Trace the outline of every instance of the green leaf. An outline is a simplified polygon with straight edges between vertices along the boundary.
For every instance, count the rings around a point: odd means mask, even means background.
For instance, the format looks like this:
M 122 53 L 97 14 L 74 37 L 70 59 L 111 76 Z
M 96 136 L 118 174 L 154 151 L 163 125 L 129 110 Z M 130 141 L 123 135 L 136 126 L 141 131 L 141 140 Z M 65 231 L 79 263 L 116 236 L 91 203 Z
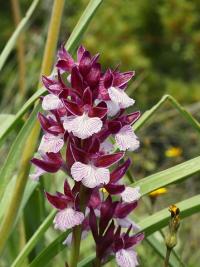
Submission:
M 1 124 L 0 131 L 0 136 L 2 133 L 2 129 L 6 128 L 13 120 L 13 119 L 15 116 L 11 114 L 0 114 L 0 126 Z
M 27 25 L 29 21 L 31 16 L 36 8 L 39 2 L 39 0 L 34 0 L 28 10 L 25 16 L 18 25 L 16 29 L 6 44 L 6 45 L 3 50 L 0 56 L 0 72 L 8 57 L 15 45 L 18 38 L 20 34 L 24 29 L 26 25 Z
M 133 126 L 133 129 L 136 131 L 140 129 L 157 111 L 166 101 L 170 101 L 170 102 L 179 112 L 191 125 L 194 129 L 196 129 L 200 134 L 200 124 L 191 114 L 170 95 L 164 95 L 159 102 L 155 105 L 149 110 L 147 110 Z
M 12 267 L 20 267 L 23 265 L 21 265 L 25 259 L 26 258 L 37 243 L 43 236 L 46 231 L 52 223 L 54 217 L 56 213 L 56 210 L 53 210 L 48 216 L 45 220 L 40 226 L 34 234 L 29 240 L 23 249 L 15 260 L 11 266 Z
M 37 105 L 37 106 L 31 114 L 29 118 L 26 122 L 23 127 L 20 131 L 11 147 L 11 148 L 6 159 L 2 168 L 1 167 L 0 175 L 1 179 L 0 180 L 0 200 L 5 190 L 7 185 L 11 179 L 13 174 L 13 172 L 20 158 L 21 152 L 25 144 L 25 143 L 30 131 L 34 125 L 36 116 L 40 108 L 40 105 Z
M 66 250 L 66 245 L 61 244 L 63 243 L 63 242 L 66 238 L 69 233 L 69 231 L 66 232 L 61 234 L 51 243 L 43 250 L 41 252 L 30 264 L 29 267 L 33 267 L 44 266 L 48 264 L 55 256 L 65 248 Z
M 74 52 L 81 40 L 90 22 L 97 10 L 100 5 L 103 1 L 104 0 L 91 0 L 87 6 L 81 17 L 73 30 L 73 31 L 68 40 L 65 47 L 66 47 L 66 49 L 72 53 Z
M 91 0 L 85 10 L 74 29 L 69 38 L 65 46 L 67 50 L 71 53 L 72 53 L 79 43 L 91 20 L 93 16 L 102 2 L 104 1 L 102 0 Z M 45 88 L 43 87 L 42 87 L 29 99 L 17 113 L 9 123 L 3 128 L 2 129 L 0 133 L 0 147 L 2 144 L 4 139 L 10 131 L 14 129 L 14 128 L 18 123 L 21 118 L 40 96 L 46 92 L 47 92 Z
M 170 184 L 182 181 L 184 179 L 187 177 L 192 175 L 200 171 L 200 156 L 195 158 L 194 158 L 185 162 L 155 174 L 149 176 L 140 180 L 133 184 L 133 186 L 140 186 L 142 196 L 143 195 L 147 194 L 161 187 L 164 187 Z

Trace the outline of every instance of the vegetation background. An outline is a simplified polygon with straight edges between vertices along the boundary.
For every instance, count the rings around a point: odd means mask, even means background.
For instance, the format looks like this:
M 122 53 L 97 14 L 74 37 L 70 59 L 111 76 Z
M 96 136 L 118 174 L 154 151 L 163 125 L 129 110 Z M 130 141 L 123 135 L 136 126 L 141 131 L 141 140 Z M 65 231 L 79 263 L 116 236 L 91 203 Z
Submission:
M 106 0 L 98 10 L 83 38 L 83 45 L 94 53 L 100 52 L 103 66 L 110 65 L 114 67 L 120 63 L 120 70 L 136 70 L 136 76 L 128 91 L 136 101 L 135 110 L 139 109 L 144 112 L 157 103 L 164 94 L 170 94 L 190 111 L 196 119 L 200 119 L 200 1 L 176 0 L 163 1 L 159 0 Z M 198 133 L 188 124 L 171 104 L 166 102 L 148 123 L 138 134 L 142 144 L 140 150 L 133 155 L 133 163 L 131 172 L 136 180 L 165 169 L 195 157 L 199 155 L 200 147 L 200 141 Z M 0 107 L 1 113 L 9 114 L 16 113 L 25 101 L 36 91 L 42 58 L 48 27 L 48 21 L 50 16 L 53 0 L 40 1 L 26 30 L 21 36 L 21 51 L 17 47 L 10 55 L 0 75 Z M 200 260 L 200 234 L 199 227 L 200 215 L 196 214 L 182 221 L 177 249 L 185 266 L 198 267 Z M 198 173 L 183 183 L 169 186 L 166 193 L 154 198 L 146 197 L 146 204 L 140 206 L 139 214 L 148 214 L 194 195 L 200 192 L 200 177 Z M 87 4 L 87 0 L 71 0 L 66 2 L 64 10 L 59 38 L 59 45 L 66 41 Z M 13 1 L 2 1 L 0 12 L 0 50 L 1 52 L 16 26 L 13 9 Z M 142 267 L 147 267 L 157 265 L 162 266 L 162 260 L 147 243 L 143 242 L 138 250 Z M 38 197 L 36 191 L 25 212 L 29 215 L 25 224 L 25 238 L 29 238 L 41 222 L 34 222 L 34 214 L 30 214 L 30 209 L 34 207 L 34 198 Z M 15 136 L 16 132 L 13 132 L 1 149 L 1 164 Z M 22 18 L 32 2 L 26 0 L 19 0 Z M 17 241 L 14 237 L 12 241 L 13 255 L 9 256 L 14 259 L 18 252 L 15 245 Z M 68 252 L 64 251 L 62 255 L 55 258 L 56 266 L 61 266 L 62 258 Z M 8 261 L 0 258 L 0 266 L 10 266 Z M 39 244 L 29 257 L 34 257 L 40 249 Z M 21 127 L 20 122 L 16 130 L 17 132 Z M 15 231 L 20 231 L 19 226 Z

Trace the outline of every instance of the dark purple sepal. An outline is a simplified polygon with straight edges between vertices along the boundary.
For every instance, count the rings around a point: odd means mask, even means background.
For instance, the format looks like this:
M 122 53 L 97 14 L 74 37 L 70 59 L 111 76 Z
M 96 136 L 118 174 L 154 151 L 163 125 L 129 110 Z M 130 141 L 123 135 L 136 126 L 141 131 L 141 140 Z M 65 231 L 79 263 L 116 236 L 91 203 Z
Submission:
M 121 185 L 109 183 L 110 184 L 105 185 L 104 188 L 106 189 L 109 194 L 113 195 L 117 195 L 121 193 L 125 190 L 125 186 L 123 185 Z
M 118 204 L 115 210 L 115 214 L 114 214 L 116 218 L 120 218 L 121 219 L 127 217 L 127 215 L 131 213 L 137 206 L 137 201 L 130 203 L 118 203 Z
M 119 160 L 123 158 L 124 154 L 124 152 L 119 152 L 117 153 L 105 155 L 102 155 L 97 158 L 95 162 L 95 166 L 98 167 L 109 167 L 114 164 L 118 162 Z
M 66 208 L 67 206 L 68 201 L 66 197 L 62 194 L 62 197 L 61 195 L 59 196 L 53 195 L 47 192 L 45 192 L 45 194 L 47 198 L 47 199 L 49 202 L 51 204 L 57 209 L 61 210 Z
M 108 128 L 111 133 L 114 134 L 118 133 L 122 127 L 122 125 L 120 121 L 112 120 L 114 121 L 109 121 L 108 124 Z
M 111 183 L 115 183 L 119 181 L 125 174 L 131 163 L 131 160 L 129 159 L 127 159 L 123 164 L 119 166 L 114 170 L 111 172 L 110 177 L 110 181 Z

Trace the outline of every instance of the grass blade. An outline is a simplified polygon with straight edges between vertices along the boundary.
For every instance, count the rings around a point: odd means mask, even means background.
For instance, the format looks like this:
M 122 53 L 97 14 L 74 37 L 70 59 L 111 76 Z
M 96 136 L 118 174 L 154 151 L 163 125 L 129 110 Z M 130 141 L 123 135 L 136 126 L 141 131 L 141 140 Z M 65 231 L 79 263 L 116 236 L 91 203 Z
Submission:
M 183 163 L 177 165 L 155 174 L 149 176 L 140 180 L 133 184 L 133 186 L 140 186 L 141 190 L 141 194 L 144 195 L 149 193 L 161 187 L 164 187 L 170 184 L 174 183 L 179 182 L 187 177 L 192 175 L 200 171 L 200 156 L 195 158 L 194 158 Z
M 52 223 L 54 217 L 56 212 L 54 209 L 48 216 L 46 219 L 40 226 L 34 234 L 29 240 L 26 245 L 15 260 L 11 266 L 12 267 L 20 267 L 23 262 L 37 243 L 43 236 L 46 231 Z
M 191 114 L 170 95 L 164 95 L 159 102 L 155 105 L 149 110 L 146 111 L 134 125 L 133 128 L 136 131 L 140 129 L 155 113 L 156 115 L 157 110 L 168 100 L 191 125 L 194 129 L 196 129 L 200 134 L 200 124 Z
M 36 8 L 39 2 L 39 0 L 34 0 L 28 10 L 25 16 L 21 21 L 16 29 L 8 41 L 2 52 L 0 56 L 0 72 L 4 65 L 10 53 L 15 45 L 18 38 L 21 32 L 22 32 L 29 21 L 31 16 Z
M 48 247 L 43 250 L 30 264 L 29 267 L 33 267 L 44 266 L 48 264 L 55 256 L 65 248 L 66 250 L 66 245 L 61 244 L 63 243 L 63 242 L 66 238 L 69 233 L 69 231 L 64 233 L 63 233 L 56 238 L 52 243 L 48 245 Z

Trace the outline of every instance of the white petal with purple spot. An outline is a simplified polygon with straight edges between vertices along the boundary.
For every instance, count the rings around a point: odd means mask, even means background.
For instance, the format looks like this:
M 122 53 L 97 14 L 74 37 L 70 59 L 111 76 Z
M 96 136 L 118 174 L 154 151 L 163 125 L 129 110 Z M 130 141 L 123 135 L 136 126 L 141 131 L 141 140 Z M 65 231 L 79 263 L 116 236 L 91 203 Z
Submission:
M 118 251 L 117 251 L 116 255 L 116 259 L 117 263 L 120 267 L 133 267 L 138 266 L 137 255 L 137 253 L 133 250 L 129 249 L 125 250 L 126 249 L 122 249 Z
M 55 229 L 58 229 L 62 231 L 67 231 L 65 230 L 70 229 L 77 225 L 79 225 L 83 222 L 84 218 L 84 214 L 81 212 L 73 210 L 75 209 L 70 208 L 66 208 L 66 209 L 59 211 L 56 215 L 53 222 L 54 224 Z
M 136 187 L 134 188 L 130 187 L 126 187 L 124 191 L 121 194 L 122 200 L 125 202 L 133 202 L 139 200 L 139 199 L 141 196 L 140 191 L 140 187 Z
M 44 153 L 49 152 L 58 153 L 62 148 L 64 144 L 64 143 L 63 139 L 57 136 L 52 135 L 48 133 L 42 137 L 42 139 L 40 145 L 38 149 L 39 151 Z
M 119 104 L 120 108 L 127 108 L 131 106 L 135 103 L 135 100 L 134 100 L 127 95 L 124 91 L 124 90 L 118 88 L 112 87 L 111 87 L 108 89 L 108 93 L 111 100 L 116 103 Z
M 106 184 L 109 182 L 110 178 L 110 174 L 108 169 L 104 168 L 98 168 L 90 164 L 87 165 L 80 162 L 75 162 L 72 166 L 71 171 L 72 177 L 73 177 L 75 181 L 82 181 L 82 182 L 86 187 L 93 188 L 98 186 L 102 184 Z
M 91 136 L 95 133 L 98 133 L 101 129 L 103 124 L 100 118 L 96 117 L 94 117 L 90 118 L 85 112 L 83 115 L 79 116 L 73 116 L 65 117 L 64 120 L 63 126 L 66 131 L 71 132 L 76 136 L 82 139 L 85 139 Z
M 51 94 L 47 94 L 49 95 L 44 96 L 42 103 L 42 108 L 45 110 L 51 110 L 63 108 L 64 106 L 62 102 L 59 98 L 58 96 Z
M 126 126 L 122 127 L 120 131 L 115 135 L 115 139 L 118 146 L 120 150 L 125 151 L 125 150 L 134 151 L 139 148 L 140 144 L 140 143 L 137 137 L 133 131 L 132 127 L 129 125 L 124 125 Z

